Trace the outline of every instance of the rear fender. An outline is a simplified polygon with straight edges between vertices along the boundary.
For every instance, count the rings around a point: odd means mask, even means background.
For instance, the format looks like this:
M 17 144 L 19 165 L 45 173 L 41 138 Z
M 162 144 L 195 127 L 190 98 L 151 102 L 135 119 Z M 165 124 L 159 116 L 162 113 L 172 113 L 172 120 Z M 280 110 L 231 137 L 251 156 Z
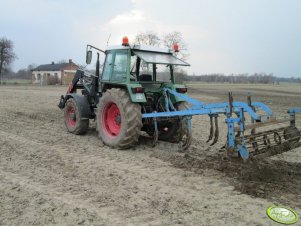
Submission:
M 176 91 L 177 88 L 188 88 L 183 84 L 166 84 L 161 88 L 163 89 L 165 87 Z M 181 98 L 173 95 L 170 95 L 170 98 L 173 104 L 180 102 L 186 101 Z M 187 93 L 183 93 L 186 95 L 187 95 Z
M 102 92 L 106 91 L 108 89 L 115 88 L 126 89 L 128 93 L 130 96 L 132 102 L 135 103 L 146 103 L 146 98 L 144 93 L 134 93 L 131 88 L 142 87 L 141 84 L 122 84 L 108 83 L 104 85 L 103 88 Z
M 146 98 L 144 93 L 135 93 L 131 90 L 133 89 L 131 88 L 142 87 L 141 84 L 127 84 L 127 89 L 130 96 L 132 102 L 137 103 L 146 103 Z

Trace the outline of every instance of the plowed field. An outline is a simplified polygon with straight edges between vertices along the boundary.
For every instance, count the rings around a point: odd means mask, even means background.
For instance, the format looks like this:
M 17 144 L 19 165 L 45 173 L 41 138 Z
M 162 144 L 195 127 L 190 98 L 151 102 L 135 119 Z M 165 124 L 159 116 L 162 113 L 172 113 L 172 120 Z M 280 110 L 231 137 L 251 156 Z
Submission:
M 220 117 L 220 139 L 214 147 L 206 143 L 209 130 L 209 116 L 194 116 L 192 121 L 193 129 L 193 140 L 190 149 L 184 153 L 173 149 L 163 142 L 152 148 L 141 139 L 139 144 L 135 148 L 121 151 L 104 146 L 97 135 L 95 122 L 91 121 L 88 133 L 81 136 L 72 135 L 66 131 L 63 121 L 63 113 L 57 106 L 60 95 L 65 93 L 67 87 L 9 86 L 0 86 L 0 225 L 276 225 L 266 215 L 266 209 L 273 204 L 288 205 L 301 215 L 301 148 L 261 160 L 254 160 L 245 163 L 237 160 L 225 161 L 221 159 L 219 149 L 225 143 L 226 127 L 223 122 L 224 118 Z M 190 95 L 206 102 L 226 101 L 227 91 L 231 90 L 238 99 L 245 98 L 247 91 L 254 93 L 254 100 L 266 103 L 280 116 L 284 116 L 288 107 L 301 106 L 301 87 L 296 85 L 280 86 L 218 85 L 194 84 L 190 86 Z

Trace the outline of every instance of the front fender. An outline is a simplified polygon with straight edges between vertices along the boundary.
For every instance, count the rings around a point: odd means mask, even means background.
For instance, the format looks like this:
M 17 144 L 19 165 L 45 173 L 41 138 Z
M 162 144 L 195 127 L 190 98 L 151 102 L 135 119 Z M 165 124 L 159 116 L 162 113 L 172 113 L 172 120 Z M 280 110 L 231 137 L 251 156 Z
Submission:
M 91 107 L 89 103 L 88 98 L 87 96 L 79 95 L 75 93 L 67 93 L 65 97 L 61 97 L 61 100 L 59 104 L 59 108 L 63 109 L 65 106 L 66 101 L 71 98 L 73 98 L 75 101 L 79 111 L 80 118 L 85 119 L 85 118 L 90 119 L 95 117 L 94 113 L 91 109 Z

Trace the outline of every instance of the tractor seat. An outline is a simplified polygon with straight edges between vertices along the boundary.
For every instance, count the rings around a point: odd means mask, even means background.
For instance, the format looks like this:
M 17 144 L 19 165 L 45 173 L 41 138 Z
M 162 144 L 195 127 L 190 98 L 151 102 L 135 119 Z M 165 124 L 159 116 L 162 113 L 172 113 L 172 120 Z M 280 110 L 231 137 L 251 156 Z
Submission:
M 152 75 L 150 74 L 141 74 L 139 77 L 139 81 L 152 81 Z

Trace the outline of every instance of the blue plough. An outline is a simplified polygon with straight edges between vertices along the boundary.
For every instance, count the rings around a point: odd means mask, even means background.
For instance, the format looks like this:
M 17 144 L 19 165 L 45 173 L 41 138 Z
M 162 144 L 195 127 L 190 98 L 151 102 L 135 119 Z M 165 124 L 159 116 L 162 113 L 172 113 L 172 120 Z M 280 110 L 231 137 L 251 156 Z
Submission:
M 295 122 L 296 114 L 301 112 L 301 108 L 292 108 L 288 110 L 289 119 L 276 120 L 271 109 L 268 106 L 261 102 L 252 102 L 250 97 L 248 97 L 248 103 L 237 101 L 233 101 L 232 93 L 229 93 L 229 101 L 222 103 L 213 103 L 207 104 L 189 97 L 189 96 L 177 92 L 168 88 L 164 88 L 163 93 L 165 106 L 165 112 L 144 113 L 141 118 L 152 118 L 153 120 L 155 132 L 154 135 L 154 143 L 156 143 L 158 139 L 157 118 L 164 117 L 178 117 L 182 120 L 186 120 L 186 123 L 181 123 L 181 125 L 185 126 L 185 134 L 182 135 L 184 140 L 181 146 L 182 149 L 186 149 L 190 146 L 191 140 L 191 117 L 194 115 L 209 115 L 210 119 L 210 134 L 207 143 L 214 137 L 212 145 L 216 143 L 219 137 L 218 122 L 218 115 L 223 114 L 226 116 L 225 123 L 227 123 L 228 130 L 227 135 L 227 142 L 224 148 L 230 156 L 237 155 L 244 159 L 248 159 L 251 153 L 250 148 L 255 150 L 252 154 L 263 153 L 262 148 L 263 145 L 265 150 L 274 146 L 278 146 L 283 143 L 298 143 L 301 136 L 300 132 L 297 128 Z M 179 111 L 175 109 L 170 98 L 170 94 L 182 99 L 191 105 L 188 109 Z M 289 121 L 290 125 L 286 127 L 256 134 L 254 129 L 265 126 Z M 246 113 L 250 118 L 252 123 L 246 126 Z M 246 130 L 251 130 L 250 134 L 246 136 Z M 260 136 L 261 137 L 262 145 L 257 141 Z M 258 115 L 258 111 L 263 112 L 265 115 Z

